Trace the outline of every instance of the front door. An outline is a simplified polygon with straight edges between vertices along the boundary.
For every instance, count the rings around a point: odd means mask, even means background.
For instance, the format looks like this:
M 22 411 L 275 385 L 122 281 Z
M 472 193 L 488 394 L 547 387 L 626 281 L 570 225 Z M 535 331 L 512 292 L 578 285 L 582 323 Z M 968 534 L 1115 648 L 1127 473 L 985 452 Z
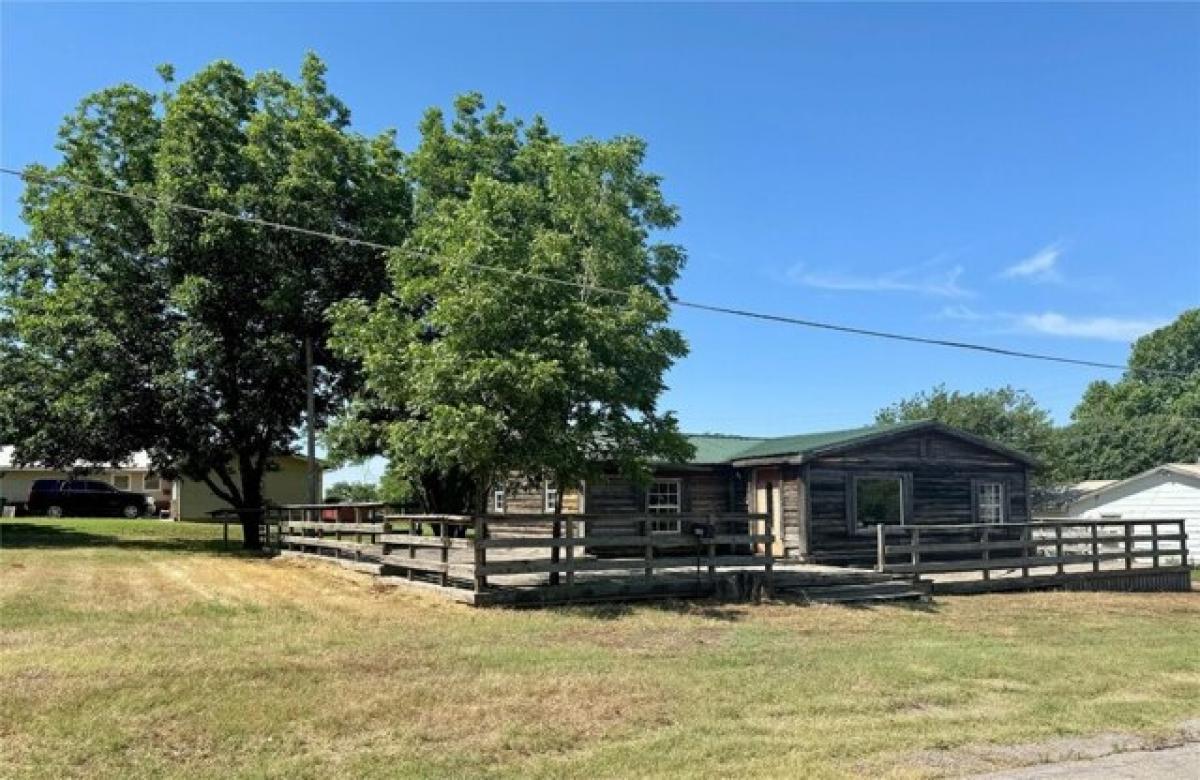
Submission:
M 777 468 L 760 468 L 755 470 L 754 511 L 760 514 L 766 514 L 769 518 L 769 523 L 773 540 L 770 551 L 773 556 L 782 556 L 784 552 L 781 495 L 782 472 Z M 765 545 L 759 545 L 755 548 L 760 552 L 765 552 Z

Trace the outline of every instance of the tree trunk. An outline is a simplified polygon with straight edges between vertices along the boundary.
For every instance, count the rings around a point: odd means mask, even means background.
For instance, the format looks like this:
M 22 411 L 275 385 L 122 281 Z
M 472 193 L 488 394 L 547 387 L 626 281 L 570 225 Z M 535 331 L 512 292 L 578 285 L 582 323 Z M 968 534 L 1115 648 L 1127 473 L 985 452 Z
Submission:
M 263 540 L 261 532 L 264 515 L 264 511 L 261 506 L 257 508 L 245 508 L 239 511 L 243 535 L 243 549 L 257 551 L 263 550 Z
M 243 549 L 258 551 L 263 549 L 262 523 L 264 518 L 262 470 L 254 467 L 249 457 L 240 457 L 239 462 L 239 475 L 241 479 L 243 503 L 239 510 L 243 534 Z

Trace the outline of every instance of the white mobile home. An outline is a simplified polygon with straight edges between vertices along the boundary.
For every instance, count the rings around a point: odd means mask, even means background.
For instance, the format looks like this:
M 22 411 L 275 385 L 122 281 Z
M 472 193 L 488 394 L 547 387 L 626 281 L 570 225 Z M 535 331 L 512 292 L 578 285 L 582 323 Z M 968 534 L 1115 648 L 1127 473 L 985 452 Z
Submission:
M 1082 495 L 1071 502 L 1068 509 L 1068 516 L 1083 519 L 1182 519 L 1186 521 L 1190 564 L 1200 564 L 1200 464 L 1173 463 L 1160 466 L 1126 479 L 1112 482 Z

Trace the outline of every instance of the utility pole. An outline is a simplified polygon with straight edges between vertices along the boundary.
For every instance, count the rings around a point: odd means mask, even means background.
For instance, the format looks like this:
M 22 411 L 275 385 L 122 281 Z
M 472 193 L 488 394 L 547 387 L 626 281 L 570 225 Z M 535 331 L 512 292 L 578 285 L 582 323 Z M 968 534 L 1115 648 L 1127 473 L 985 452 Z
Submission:
M 318 504 L 320 499 L 318 495 L 319 468 L 316 456 L 316 415 L 313 344 L 311 335 L 305 336 L 306 386 L 307 395 L 306 404 L 306 418 L 308 477 L 307 483 L 308 489 L 308 504 Z

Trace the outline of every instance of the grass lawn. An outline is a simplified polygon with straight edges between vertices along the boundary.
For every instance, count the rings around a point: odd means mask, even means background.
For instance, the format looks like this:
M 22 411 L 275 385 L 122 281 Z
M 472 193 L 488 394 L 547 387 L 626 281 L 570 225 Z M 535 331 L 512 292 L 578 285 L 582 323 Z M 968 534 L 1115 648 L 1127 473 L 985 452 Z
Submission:
M 15 519 L 0 524 L 0 774 L 15 776 L 477 776 L 860 775 L 909 777 L 949 774 L 1037 758 L 978 759 L 987 747 L 1114 731 L 1164 739 L 1200 715 L 1200 594 L 1113 594 L 1059 593 L 940 598 L 934 606 L 866 608 L 685 604 L 519 611 L 479 610 L 390 589 L 330 565 L 264 559 L 221 550 L 221 526 L 150 521 Z

